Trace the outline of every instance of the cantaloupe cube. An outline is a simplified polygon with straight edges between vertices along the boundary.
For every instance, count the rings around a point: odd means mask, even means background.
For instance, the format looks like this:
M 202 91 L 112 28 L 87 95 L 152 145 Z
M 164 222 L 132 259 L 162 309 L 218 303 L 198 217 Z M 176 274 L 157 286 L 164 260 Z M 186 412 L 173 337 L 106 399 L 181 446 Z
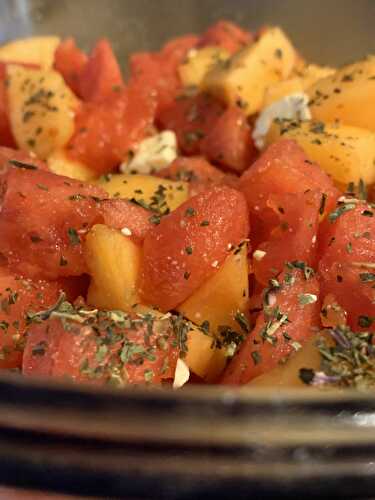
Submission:
M 36 70 L 15 65 L 7 65 L 7 94 L 11 127 L 15 139 L 20 149 L 34 152 L 39 158 L 44 159 L 51 155 L 53 151 L 61 149 L 68 143 L 75 129 L 75 111 L 78 106 L 78 100 L 58 72 L 51 70 Z
M 228 104 L 238 104 L 242 106 L 245 112 L 249 115 L 256 113 L 262 108 L 265 90 L 273 83 L 283 80 L 289 77 L 298 59 L 295 49 L 283 31 L 278 27 L 265 30 L 257 42 L 243 49 L 223 63 L 219 63 L 210 71 L 206 75 L 202 82 L 202 89 L 212 94 Z
M 180 182 L 167 180 L 151 175 L 114 174 L 109 176 L 105 176 L 99 179 L 98 183 L 110 196 L 123 198 L 134 199 L 143 205 L 161 209 L 162 211 L 167 207 L 171 212 L 188 199 L 188 184 L 185 182 Z

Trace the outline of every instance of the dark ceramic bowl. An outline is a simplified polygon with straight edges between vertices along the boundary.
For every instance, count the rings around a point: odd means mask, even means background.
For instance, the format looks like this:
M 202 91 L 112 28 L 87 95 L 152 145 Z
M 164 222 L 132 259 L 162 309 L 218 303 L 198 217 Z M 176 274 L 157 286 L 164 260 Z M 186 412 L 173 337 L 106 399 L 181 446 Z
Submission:
M 208 387 L 190 387 L 178 392 L 127 389 L 120 392 L 29 380 L 13 375 L 2 375 L 0 379 L 0 484 L 50 491 L 109 498 L 156 499 L 204 499 L 327 498 L 369 498 L 375 494 L 375 396 L 349 393 L 317 393 L 306 391 L 280 393 Z M 252 30 L 263 24 L 279 24 L 284 27 L 302 53 L 313 62 L 338 65 L 375 51 L 375 2 L 371 0 L 231 0 L 0 0 L 0 41 L 33 34 L 75 35 L 83 48 L 89 48 L 99 36 L 109 36 L 125 69 L 127 56 L 131 51 L 156 48 L 169 38 L 187 32 L 200 31 L 219 18 L 233 19 Z

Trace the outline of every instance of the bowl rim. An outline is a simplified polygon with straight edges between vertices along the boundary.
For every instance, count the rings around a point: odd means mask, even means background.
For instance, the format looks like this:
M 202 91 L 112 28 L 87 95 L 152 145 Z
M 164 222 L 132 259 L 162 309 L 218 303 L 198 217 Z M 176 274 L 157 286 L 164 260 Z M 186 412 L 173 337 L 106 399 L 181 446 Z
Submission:
M 47 380 L 31 379 L 16 374 L 0 373 L 0 483 L 65 493 L 138 498 L 155 498 L 233 498 L 233 487 L 238 499 L 248 498 L 248 491 L 255 492 L 253 498 L 283 498 L 291 493 L 294 498 L 322 498 L 322 491 L 331 498 L 343 498 L 345 494 L 364 496 L 375 489 L 375 396 L 354 391 L 316 392 L 309 389 L 278 392 L 272 390 L 206 386 L 188 387 L 178 391 L 128 387 L 122 390 Z
M 248 433 L 250 422 L 262 418 L 262 428 L 271 424 L 281 431 L 287 428 L 289 421 L 298 422 L 298 427 L 284 435 L 269 434 L 268 442 L 272 444 L 296 440 L 295 434 L 302 433 L 299 438 L 310 441 L 309 434 L 313 428 L 322 435 L 321 444 L 332 433 L 331 438 L 337 443 L 362 442 L 364 430 L 375 429 L 375 395 L 348 389 L 320 391 L 309 388 L 280 390 L 243 387 L 191 385 L 179 390 L 129 386 L 121 389 L 49 379 L 31 378 L 11 373 L 0 373 L 0 424 L 16 428 L 95 437 L 101 435 L 107 439 L 139 439 L 139 435 L 150 415 L 159 420 L 159 429 L 157 437 L 152 428 L 143 433 L 143 440 L 187 441 L 192 439 L 197 442 L 208 431 L 213 419 L 228 430 L 229 438 L 215 441 L 241 443 L 241 427 Z M 181 429 L 169 425 L 176 416 L 189 423 L 188 427 Z M 345 434 L 349 425 L 351 432 L 350 436 Z M 319 428 L 324 423 L 326 432 Z M 166 426 L 161 433 L 162 422 Z M 239 426 L 237 431 L 234 426 L 234 422 Z

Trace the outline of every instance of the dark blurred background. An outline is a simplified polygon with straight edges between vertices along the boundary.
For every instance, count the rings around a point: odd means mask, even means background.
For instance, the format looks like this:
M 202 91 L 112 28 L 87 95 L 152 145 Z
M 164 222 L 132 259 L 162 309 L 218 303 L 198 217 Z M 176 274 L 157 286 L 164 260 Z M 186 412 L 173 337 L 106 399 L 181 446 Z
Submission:
M 0 0 L 0 43 L 6 40 L 35 33 L 46 34 L 75 35 L 83 48 L 88 49 L 99 36 L 108 36 L 124 66 L 128 54 L 133 51 L 157 48 L 169 38 L 188 32 L 199 32 L 220 18 L 232 19 L 250 30 L 265 24 L 279 24 L 289 33 L 295 44 L 307 59 L 313 62 L 336 65 L 345 63 L 375 50 L 375 0 L 177 0 Z

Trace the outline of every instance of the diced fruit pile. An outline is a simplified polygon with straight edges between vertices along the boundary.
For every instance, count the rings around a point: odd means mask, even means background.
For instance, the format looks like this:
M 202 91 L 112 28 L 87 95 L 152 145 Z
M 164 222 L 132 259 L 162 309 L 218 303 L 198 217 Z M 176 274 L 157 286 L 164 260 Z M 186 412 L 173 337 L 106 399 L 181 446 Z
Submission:
M 177 388 L 188 382 L 279 387 L 302 386 L 374 388 L 375 384 L 375 92 L 375 56 L 337 70 L 306 63 L 281 28 L 267 27 L 253 34 L 228 21 L 219 21 L 200 36 L 188 35 L 169 41 L 160 51 L 134 53 L 129 60 L 130 76 L 126 82 L 108 39 L 99 40 L 89 55 L 79 49 L 74 38 L 36 37 L 10 42 L 0 48 L 0 369 L 21 371 L 26 376 L 52 377 L 96 384 L 155 384 Z

